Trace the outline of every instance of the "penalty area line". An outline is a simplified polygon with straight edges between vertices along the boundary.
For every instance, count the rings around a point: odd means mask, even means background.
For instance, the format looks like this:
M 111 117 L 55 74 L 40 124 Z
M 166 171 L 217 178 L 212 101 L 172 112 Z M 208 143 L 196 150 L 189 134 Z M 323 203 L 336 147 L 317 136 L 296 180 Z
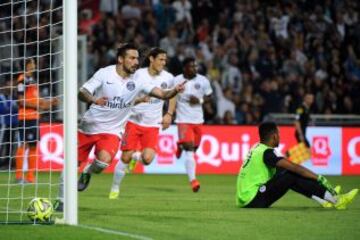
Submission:
M 93 230 L 105 233 L 116 235 L 129 237 L 134 239 L 143 240 L 153 240 L 152 238 L 135 234 L 125 232 L 109 229 L 98 227 L 87 225 L 78 225 L 76 226 L 82 228 L 86 229 Z

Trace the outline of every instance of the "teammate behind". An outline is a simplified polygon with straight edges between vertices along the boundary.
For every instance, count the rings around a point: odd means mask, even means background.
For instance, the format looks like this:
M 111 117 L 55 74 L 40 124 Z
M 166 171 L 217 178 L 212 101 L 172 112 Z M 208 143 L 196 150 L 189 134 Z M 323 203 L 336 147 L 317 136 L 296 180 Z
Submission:
M 176 99 L 174 98 L 170 99 L 168 110 L 163 116 L 163 109 L 164 101 L 156 98 L 151 97 L 148 102 L 141 103 L 132 108 L 132 112 L 126 125 L 125 132 L 122 139 L 121 148 L 122 152 L 121 161 L 119 161 L 115 167 L 113 181 L 109 198 L 112 199 L 117 199 L 119 195 L 119 188 L 128 168 L 128 164 L 132 159 L 141 162 L 145 165 L 149 165 L 153 160 L 155 156 L 158 141 L 159 129 L 162 124 L 162 129 L 166 129 L 170 126 L 175 109 Z M 143 79 L 142 81 L 150 83 L 161 89 L 168 89 L 174 86 L 174 78 L 172 74 L 164 70 L 167 58 L 167 54 L 165 50 L 156 47 L 151 49 L 146 59 L 148 67 L 142 68 L 136 71 L 135 78 Z
M 285 157 L 280 157 L 275 153 L 274 148 L 278 147 L 280 139 L 278 128 L 274 122 L 266 122 L 259 125 L 259 132 L 260 142 L 251 149 L 246 160 L 244 161 L 237 179 L 237 186 L 236 203 L 238 207 L 255 208 L 265 208 L 269 207 L 280 198 L 285 195 L 288 190 L 292 190 L 315 200 L 320 203 L 329 203 L 337 209 L 345 209 L 358 193 L 358 189 L 354 189 L 345 194 L 338 195 L 334 189 L 325 177 L 316 174 L 304 167 L 287 160 Z
M 176 117 L 175 122 L 177 123 L 179 140 L 178 141 L 178 146 L 176 154 L 178 159 L 183 151 L 185 158 L 185 167 L 193 192 L 197 192 L 200 188 L 200 184 L 196 177 L 196 164 L 194 154 L 199 146 L 201 138 L 201 126 L 204 121 L 202 105 L 204 99 L 212 94 L 212 89 L 209 80 L 204 76 L 197 73 L 197 65 L 195 59 L 191 57 L 183 59 L 183 73 L 175 77 L 175 84 L 180 82 L 187 81 L 184 92 L 178 95 L 176 105 Z

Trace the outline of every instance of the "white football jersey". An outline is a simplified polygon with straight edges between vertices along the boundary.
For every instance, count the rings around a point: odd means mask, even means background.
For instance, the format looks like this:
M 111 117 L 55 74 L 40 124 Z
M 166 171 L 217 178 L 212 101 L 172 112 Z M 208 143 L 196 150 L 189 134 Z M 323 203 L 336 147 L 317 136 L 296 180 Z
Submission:
M 94 94 L 95 98 L 106 97 L 109 99 L 105 106 L 100 106 L 95 104 L 91 104 L 90 108 L 86 111 L 81 120 L 79 127 L 79 131 L 89 134 L 106 133 L 115 134 L 119 136 L 130 114 L 131 109 L 137 96 L 142 93 L 148 94 L 155 86 L 148 82 L 140 79 L 135 80 L 133 75 L 128 78 L 124 79 L 116 72 L 116 65 L 112 65 L 100 69 L 94 74 L 92 78 L 85 83 L 82 87 L 89 91 L 90 93 Z
M 203 115 L 202 104 L 199 104 L 191 106 L 189 103 L 189 99 L 191 95 L 192 95 L 200 99 L 202 99 L 206 96 L 210 95 L 213 92 L 209 80 L 205 76 L 198 74 L 193 78 L 187 81 L 184 92 L 178 94 L 177 99 L 176 112 L 176 116 L 175 123 L 185 123 L 200 124 L 204 122 Z M 174 78 L 174 84 L 179 84 L 186 80 L 182 74 L 179 75 Z
M 164 101 L 155 97 L 151 97 L 149 102 L 137 104 L 131 110 L 131 114 L 129 118 L 129 121 L 142 126 L 149 127 L 159 127 L 162 120 L 162 113 Z M 142 68 L 137 70 L 134 76 L 136 82 L 138 78 L 143 82 L 147 82 L 157 87 L 165 90 L 174 87 L 174 76 L 165 70 L 161 71 L 159 75 L 155 76 L 151 76 L 148 71 L 148 68 Z

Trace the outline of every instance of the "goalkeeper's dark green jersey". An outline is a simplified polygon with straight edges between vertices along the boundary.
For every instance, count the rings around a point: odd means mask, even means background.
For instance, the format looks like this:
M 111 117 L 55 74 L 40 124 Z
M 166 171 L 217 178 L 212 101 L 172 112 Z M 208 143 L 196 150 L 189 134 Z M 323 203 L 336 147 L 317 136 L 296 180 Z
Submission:
M 264 159 L 264 155 L 265 151 L 269 149 L 272 152 L 273 149 L 264 144 L 260 143 L 253 147 L 250 151 L 247 157 L 242 166 L 239 174 L 237 180 L 237 186 L 236 203 L 238 207 L 243 207 L 247 205 L 256 195 L 260 186 L 261 186 L 270 180 L 274 175 L 276 171 L 276 167 L 272 167 L 265 163 Z

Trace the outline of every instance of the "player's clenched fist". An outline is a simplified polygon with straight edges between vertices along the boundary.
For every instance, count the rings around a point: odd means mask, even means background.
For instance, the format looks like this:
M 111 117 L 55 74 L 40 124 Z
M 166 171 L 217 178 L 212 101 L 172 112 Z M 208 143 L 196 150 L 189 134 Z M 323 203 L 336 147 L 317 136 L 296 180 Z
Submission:
M 175 90 L 178 92 L 183 92 L 185 89 L 185 85 L 187 81 L 185 81 L 175 86 Z

